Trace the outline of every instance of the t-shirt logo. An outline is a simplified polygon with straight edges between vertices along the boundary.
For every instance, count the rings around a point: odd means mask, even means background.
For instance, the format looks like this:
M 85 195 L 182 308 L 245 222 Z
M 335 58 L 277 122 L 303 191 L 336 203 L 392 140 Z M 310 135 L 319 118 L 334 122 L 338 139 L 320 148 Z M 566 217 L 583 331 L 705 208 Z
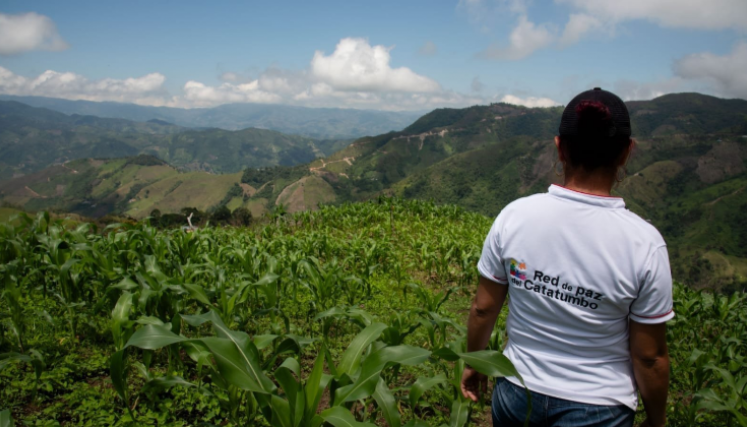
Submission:
M 525 272 L 527 268 L 525 263 L 518 263 L 516 260 L 512 259 L 510 263 L 510 275 L 521 280 L 526 280 Z

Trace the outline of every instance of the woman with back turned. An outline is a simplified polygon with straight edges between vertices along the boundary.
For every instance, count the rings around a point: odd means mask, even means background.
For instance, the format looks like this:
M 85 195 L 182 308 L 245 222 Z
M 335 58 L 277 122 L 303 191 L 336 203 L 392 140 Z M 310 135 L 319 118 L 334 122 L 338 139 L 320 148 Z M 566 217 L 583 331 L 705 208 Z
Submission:
M 564 110 L 555 143 L 564 184 L 550 186 L 549 192 L 516 200 L 501 211 L 486 238 L 478 267 L 480 278 L 477 293 L 471 308 L 468 326 L 468 351 L 484 350 L 506 297 L 510 294 L 507 326 L 508 342 L 503 353 L 513 362 L 531 393 L 530 426 L 632 426 L 640 392 L 647 416 L 644 427 L 664 426 L 669 373 L 665 322 L 673 317 L 672 282 L 666 244 L 654 227 L 626 209 L 623 199 L 609 195 L 613 184 L 624 177 L 624 168 L 633 147 L 629 115 L 625 104 L 614 94 L 597 88 L 577 95 Z M 527 396 L 517 378 L 499 379 L 493 393 L 492 413 L 494 426 L 523 426 L 527 413 Z M 485 377 L 467 366 L 462 377 L 462 393 L 475 401 L 486 384 Z

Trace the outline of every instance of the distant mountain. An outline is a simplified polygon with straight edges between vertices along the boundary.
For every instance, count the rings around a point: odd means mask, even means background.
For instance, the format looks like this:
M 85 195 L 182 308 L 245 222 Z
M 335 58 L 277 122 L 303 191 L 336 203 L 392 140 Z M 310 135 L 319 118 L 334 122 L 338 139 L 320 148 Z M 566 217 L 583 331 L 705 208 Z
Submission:
M 82 158 L 109 158 L 133 156 L 141 153 L 154 155 L 178 168 L 219 173 L 237 172 L 249 167 L 262 167 L 306 163 L 344 146 L 344 141 L 318 141 L 305 137 L 283 134 L 270 130 L 250 128 L 237 131 L 218 129 L 192 130 L 157 119 L 146 122 L 65 114 L 43 108 L 37 108 L 13 101 L 0 101 L 0 179 L 36 172 L 48 166 Z
M 105 118 L 88 115 L 73 114 L 69 115 L 44 108 L 36 108 L 20 102 L 12 101 L 0 101 L 0 131 L 23 128 L 53 129 L 70 129 L 87 127 L 110 131 L 128 133 L 161 134 L 172 134 L 181 132 L 188 129 L 164 121 L 156 120 L 145 122 L 137 122 L 129 120 L 114 118 Z
M 707 134 L 730 133 L 742 135 L 747 134 L 747 101 L 740 99 L 723 99 L 696 93 L 682 93 L 665 95 L 650 101 L 635 101 L 627 103 L 632 117 L 634 135 L 657 136 L 678 134 Z
M 376 135 L 387 132 L 401 130 L 410 124 L 422 114 L 418 112 L 391 112 L 367 110 L 324 108 L 310 108 L 280 105 L 256 104 L 227 104 L 212 108 L 183 109 L 164 107 L 152 107 L 110 102 L 73 101 L 53 98 L 0 95 L 0 99 L 17 101 L 31 106 L 46 108 L 67 114 L 74 114 L 123 119 L 144 122 L 156 119 L 181 126 L 203 128 L 212 127 L 230 130 L 237 130 L 253 127 L 274 130 L 282 133 L 300 135 L 317 139 L 353 139 L 369 135 Z

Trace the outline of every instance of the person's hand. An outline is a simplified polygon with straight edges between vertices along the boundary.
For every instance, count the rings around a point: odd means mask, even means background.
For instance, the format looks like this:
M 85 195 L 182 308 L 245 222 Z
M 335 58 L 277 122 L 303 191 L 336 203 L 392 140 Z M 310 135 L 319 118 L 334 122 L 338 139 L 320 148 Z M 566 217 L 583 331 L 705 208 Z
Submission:
M 664 427 L 666 424 L 666 422 L 661 423 L 659 424 L 655 424 L 651 422 L 647 417 L 639 426 L 640 427 Z
M 463 370 L 461 385 L 461 390 L 464 397 L 476 402 L 479 400 L 480 394 L 487 391 L 487 379 L 486 375 L 480 373 L 468 366 Z

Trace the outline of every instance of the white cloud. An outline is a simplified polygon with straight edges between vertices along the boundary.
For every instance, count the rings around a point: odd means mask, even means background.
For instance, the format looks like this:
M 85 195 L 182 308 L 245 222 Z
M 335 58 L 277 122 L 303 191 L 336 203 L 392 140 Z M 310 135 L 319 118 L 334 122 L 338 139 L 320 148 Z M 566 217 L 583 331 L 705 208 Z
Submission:
M 697 92 L 727 98 L 738 98 L 747 99 L 747 77 L 743 70 L 747 69 L 747 40 L 736 44 L 730 53 L 723 55 L 718 55 L 708 52 L 686 55 L 673 63 L 673 76 L 649 81 L 619 80 L 611 83 L 599 80 L 588 82 L 583 87 L 612 87 L 614 92 L 626 101 L 639 100 L 648 100 L 672 93 L 691 92 Z M 564 86 L 573 87 L 578 87 L 578 78 L 568 80 Z
M 4 67 L 0 67 L 0 93 L 12 95 L 26 95 L 41 96 L 80 100 L 129 102 L 147 105 L 163 105 L 167 103 L 162 87 L 165 77 L 159 73 L 152 73 L 138 78 L 90 80 L 83 76 L 68 72 L 63 73 L 48 70 L 36 77 L 30 78 L 14 74 Z
M 479 54 L 481 58 L 504 60 L 520 60 L 541 49 L 555 45 L 560 48 L 564 48 L 576 43 L 588 33 L 601 31 L 612 32 L 612 29 L 605 29 L 601 21 L 596 17 L 585 14 L 571 14 L 562 34 L 558 36 L 556 29 L 552 24 L 536 24 L 528 20 L 527 15 L 522 13 L 519 17 L 516 27 L 511 32 L 508 45 L 494 44 Z
M 0 94 L 42 96 L 78 100 L 127 102 L 142 105 L 179 107 L 184 108 L 209 107 L 229 103 L 276 103 L 312 107 L 354 108 L 390 110 L 426 110 L 442 107 L 460 108 L 478 104 L 485 104 L 496 99 L 477 94 L 467 95 L 447 90 L 411 93 L 399 91 L 359 91 L 341 90 L 325 82 L 315 81 L 306 72 L 294 72 L 272 68 L 264 71 L 258 78 L 242 83 L 224 82 L 214 86 L 192 80 L 187 82 L 178 96 L 170 96 L 163 87 L 165 77 L 158 72 L 137 78 L 91 80 L 77 74 L 47 71 L 36 77 L 26 77 L 15 74 L 0 66 Z M 507 96 L 500 101 L 532 107 L 557 105 L 556 101 L 546 98 Z M 472 83 L 473 88 L 482 84 L 477 77 Z
M 529 0 L 460 0 L 456 9 L 466 12 L 473 24 L 480 24 L 482 32 L 487 33 L 508 15 L 518 16 L 517 24 L 511 33 L 507 43 L 495 43 L 478 54 L 479 57 L 502 60 L 520 60 L 541 49 L 552 46 L 563 49 L 576 43 L 592 34 L 602 34 L 613 35 L 619 25 L 627 21 L 644 20 L 663 27 L 702 30 L 723 30 L 728 29 L 747 30 L 747 0 L 711 0 L 706 4 L 699 0 L 553 0 L 557 3 L 569 5 L 573 9 L 561 34 L 549 23 L 534 23 L 528 19 L 528 8 Z
M 620 80 L 610 84 L 602 81 L 590 82 L 585 87 L 602 86 L 600 87 L 612 86 L 615 92 L 624 100 L 647 100 L 671 93 L 686 92 L 698 92 L 726 98 L 738 98 L 747 99 L 747 76 L 744 71 L 747 67 L 747 41 L 743 41 L 736 44 L 730 53 L 723 55 L 717 55 L 710 52 L 705 52 L 687 55 L 674 62 L 673 67 L 673 76 L 646 82 L 627 80 Z
M 484 58 L 507 60 L 517 60 L 525 58 L 537 50 L 541 49 L 553 43 L 556 38 L 553 28 L 547 24 L 536 25 L 528 20 L 526 15 L 521 15 L 516 26 L 509 35 L 509 46 L 493 45 L 478 55 Z
M 477 104 L 484 104 L 494 99 L 481 94 L 485 87 L 477 76 L 471 83 L 472 96 L 442 89 L 436 81 L 416 73 L 405 67 L 393 68 L 390 64 L 390 49 L 380 46 L 372 46 L 363 39 L 342 39 L 332 54 L 316 53 L 306 70 L 286 70 L 274 67 L 268 68 L 252 78 L 244 73 L 224 72 L 219 77 L 220 82 L 212 84 L 196 80 L 188 80 L 174 97 L 163 87 L 165 76 L 157 72 L 134 78 L 92 80 L 74 73 L 49 70 L 37 76 L 22 76 L 0 66 L 0 94 L 42 96 L 78 100 L 123 102 L 144 105 L 182 107 L 186 108 L 209 107 L 229 103 L 272 103 L 316 107 L 358 108 L 392 110 L 424 110 L 441 107 L 459 108 Z M 504 101 L 529 106 L 543 106 L 558 104 L 546 98 L 532 98 L 504 97 Z
M 600 20 L 592 16 L 584 14 L 571 14 L 559 41 L 559 45 L 562 47 L 566 47 L 576 43 L 585 35 L 590 32 L 601 28 L 602 24 Z
M 424 45 L 419 48 L 418 53 L 423 56 L 433 56 L 437 54 L 438 50 L 437 46 L 431 41 L 427 41 Z
M 306 89 L 312 83 L 310 79 L 307 71 L 294 71 L 286 70 L 275 67 L 271 67 L 262 72 L 258 79 L 260 89 L 267 91 L 280 94 L 284 96 L 294 95 Z
M 747 51 L 747 42 L 743 41 L 735 46 L 730 54 L 721 56 L 707 52 L 688 55 L 676 62 L 674 66 L 674 73 L 681 78 L 703 82 L 709 85 L 716 94 L 727 97 L 734 97 L 747 98 Z
M 195 107 L 207 107 L 229 103 L 244 103 L 248 102 L 259 103 L 277 103 L 283 101 L 279 95 L 264 91 L 260 89 L 258 79 L 248 83 L 234 84 L 226 82 L 218 86 L 209 86 L 197 81 L 188 81 L 183 88 L 183 101 L 179 103 L 184 106 Z
M 32 12 L 28 13 L 16 15 L 0 14 L 0 55 L 13 55 L 28 51 L 38 50 L 57 51 L 67 49 L 69 46 L 58 33 L 57 29 L 53 21 L 48 17 Z
M 83 76 L 68 72 L 47 71 L 36 77 L 24 77 L 0 66 L 0 94 L 28 95 L 97 101 L 130 102 L 145 105 L 164 105 L 180 107 L 208 107 L 228 103 L 280 103 L 313 106 L 394 109 L 429 108 L 440 103 L 451 105 L 466 105 L 474 99 L 443 91 L 438 83 L 405 67 L 391 68 L 390 47 L 372 46 L 364 39 L 347 38 L 341 40 L 332 54 L 327 55 L 317 50 L 308 69 L 299 71 L 285 70 L 274 67 L 266 69 L 253 79 L 243 73 L 225 72 L 219 76 L 221 83 L 214 85 L 195 80 L 186 81 L 179 96 L 170 96 L 163 86 L 165 77 L 159 72 L 136 78 L 91 80 Z
M 312 77 L 317 80 L 328 84 L 337 90 L 348 91 L 380 92 L 434 92 L 440 90 L 439 84 L 433 80 L 415 73 L 407 67 L 390 68 L 390 49 L 380 45 L 372 46 L 364 39 L 358 38 L 343 38 L 337 45 L 334 52 L 326 57 L 322 51 L 316 51 L 310 65 L 310 72 Z
M 537 107 L 550 107 L 560 105 L 559 103 L 549 98 L 539 97 L 531 97 L 521 98 L 510 94 L 503 96 L 500 100 L 500 102 L 528 107 L 532 108 Z
M 555 0 L 560 3 L 567 3 L 595 17 L 607 21 L 619 22 L 629 20 L 647 20 L 666 27 L 699 29 L 704 30 L 715 30 L 731 28 L 738 29 L 747 29 L 747 0 L 710 0 L 706 2 L 700 0 Z

